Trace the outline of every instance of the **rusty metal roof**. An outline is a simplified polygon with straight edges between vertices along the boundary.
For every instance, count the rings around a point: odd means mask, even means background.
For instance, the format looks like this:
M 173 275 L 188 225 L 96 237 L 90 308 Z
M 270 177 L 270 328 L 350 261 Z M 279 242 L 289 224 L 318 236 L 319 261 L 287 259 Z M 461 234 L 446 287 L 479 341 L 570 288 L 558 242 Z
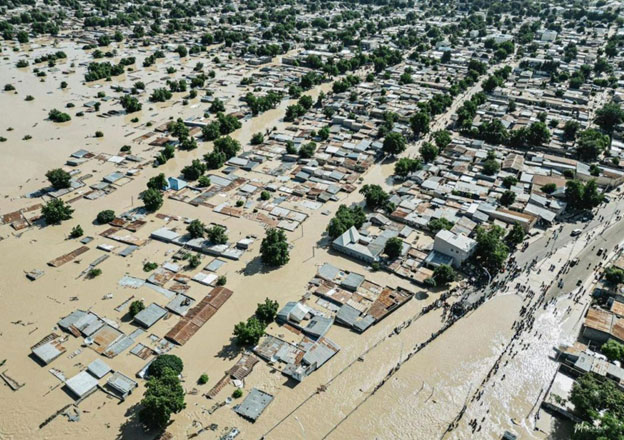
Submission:
M 189 310 L 185 317 L 181 318 L 178 322 L 164 337 L 180 345 L 184 345 L 218 310 L 229 298 L 234 292 L 224 287 L 216 287 L 197 304 L 196 306 Z
M 613 316 L 611 313 L 603 310 L 594 308 L 590 308 L 586 316 L 584 325 L 589 328 L 607 333 L 610 333 L 612 324 Z

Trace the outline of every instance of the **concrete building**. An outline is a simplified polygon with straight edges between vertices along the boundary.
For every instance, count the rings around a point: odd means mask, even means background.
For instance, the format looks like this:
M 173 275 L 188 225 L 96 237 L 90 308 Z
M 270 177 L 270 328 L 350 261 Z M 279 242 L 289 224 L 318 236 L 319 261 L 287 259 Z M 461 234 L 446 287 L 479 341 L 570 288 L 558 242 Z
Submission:
M 433 247 L 433 250 L 444 255 L 451 257 L 453 261 L 452 265 L 455 267 L 459 267 L 473 254 L 477 244 L 476 241 L 462 234 L 456 234 L 447 230 L 443 229 L 436 234 Z

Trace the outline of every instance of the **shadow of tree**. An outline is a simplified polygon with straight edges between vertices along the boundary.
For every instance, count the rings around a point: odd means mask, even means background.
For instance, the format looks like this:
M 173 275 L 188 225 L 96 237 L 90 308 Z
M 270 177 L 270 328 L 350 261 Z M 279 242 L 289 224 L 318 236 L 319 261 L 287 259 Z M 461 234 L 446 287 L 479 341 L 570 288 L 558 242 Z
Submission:
M 246 266 L 238 271 L 238 273 L 247 276 L 252 276 L 258 274 L 264 274 L 269 273 L 280 268 L 266 265 L 262 261 L 261 255 L 258 255 L 251 260 Z
M 127 419 L 120 427 L 116 439 L 120 440 L 124 439 L 154 439 L 158 438 L 162 431 L 146 431 L 144 426 L 139 422 L 138 416 L 141 406 L 138 402 L 127 409 L 124 415 Z
M 232 336 L 229 341 L 229 343 L 223 346 L 215 356 L 216 357 L 228 360 L 234 360 L 243 351 L 243 347 L 238 346 L 236 342 L 236 337 Z

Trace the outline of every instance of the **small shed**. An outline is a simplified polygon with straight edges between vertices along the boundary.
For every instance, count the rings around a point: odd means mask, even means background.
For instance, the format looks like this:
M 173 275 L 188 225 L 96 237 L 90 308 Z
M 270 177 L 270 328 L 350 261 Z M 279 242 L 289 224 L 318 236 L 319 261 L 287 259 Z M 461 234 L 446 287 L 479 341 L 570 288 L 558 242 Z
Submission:
M 149 328 L 162 318 L 167 314 L 167 310 L 155 303 L 152 303 L 146 308 L 138 313 L 134 317 L 134 321 L 139 325 L 145 328 Z
M 111 369 L 105 362 L 98 358 L 96 359 L 88 365 L 87 370 L 90 373 L 95 377 L 99 379 L 103 377 L 111 371 Z
M 32 354 L 45 365 L 49 364 L 51 362 L 63 354 L 67 350 L 61 344 L 58 340 L 53 340 L 32 348 Z
M 86 370 L 79 373 L 66 381 L 65 386 L 70 392 L 80 400 L 86 397 L 94 391 L 96 390 L 98 384 L 98 380 L 86 371 Z
M 138 386 L 137 382 L 125 375 L 117 371 L 109 378 L 106 385 L 113 393 L 117 395 L 123 400 Z
M 168 187 L 174 190 L 180 190 L 186 187 L 188 184 L 185 180 L 173 177 L 169 177 L 168 180 Z
M 234 407 L 235 412 L 245 418 L 255 423 L 257 419 L 273 400 L 273 396 L 254 387 L 242 403 Z

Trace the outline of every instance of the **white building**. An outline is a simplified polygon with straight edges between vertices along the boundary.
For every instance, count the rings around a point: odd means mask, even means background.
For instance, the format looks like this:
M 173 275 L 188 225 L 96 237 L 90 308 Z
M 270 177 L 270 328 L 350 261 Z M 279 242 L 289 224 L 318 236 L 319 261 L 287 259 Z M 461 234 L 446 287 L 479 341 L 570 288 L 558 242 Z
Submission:
M 443 229 L 436 234 L 433 247 L 433 250 L 450 257 L 453 259 L 453 266 L 458 267 L 473 254 L 477 244 L 476 241 L 462 234 L 456 234 L 447 230 Z

